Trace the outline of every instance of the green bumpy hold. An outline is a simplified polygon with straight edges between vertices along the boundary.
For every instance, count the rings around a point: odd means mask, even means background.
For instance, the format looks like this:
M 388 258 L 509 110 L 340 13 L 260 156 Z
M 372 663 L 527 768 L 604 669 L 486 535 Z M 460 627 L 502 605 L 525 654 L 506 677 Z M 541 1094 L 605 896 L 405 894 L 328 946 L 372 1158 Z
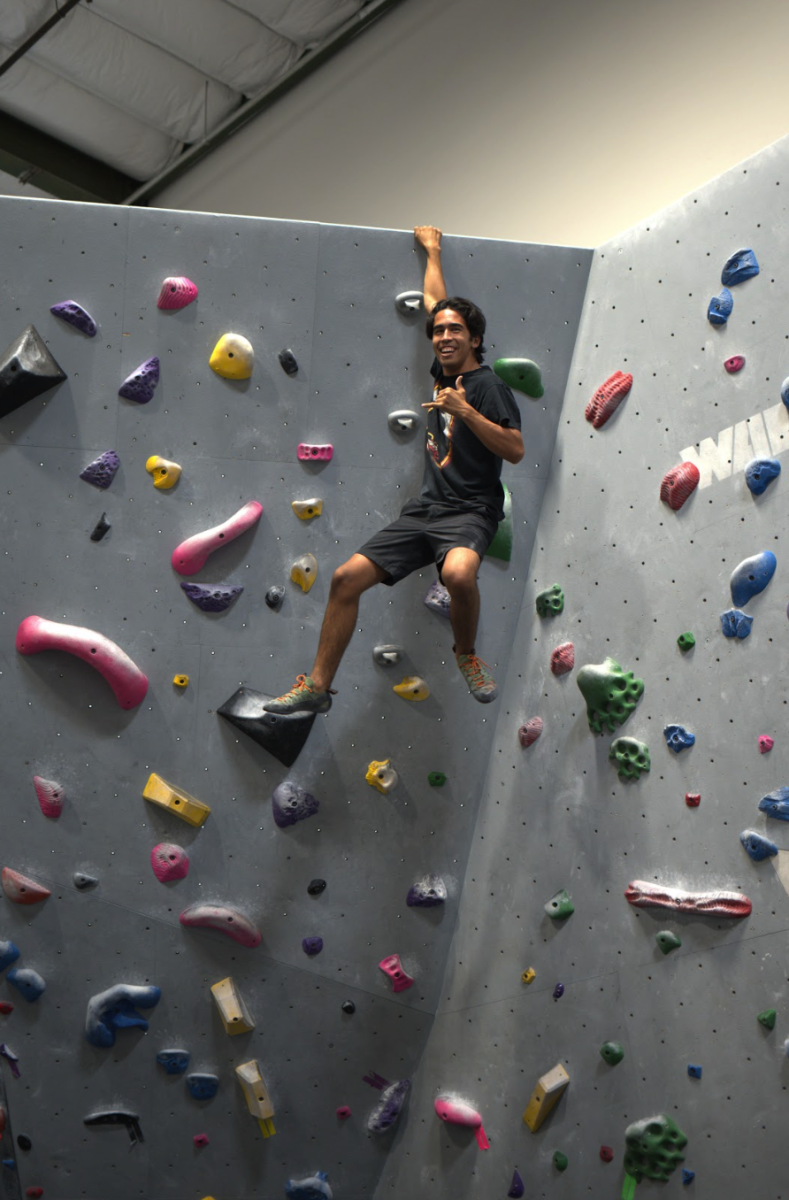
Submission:
M 623 780 L 637 780 L 642 773 L 650 772 L 651 762 L 649 751 L 646 744 L 630 737 L 619 737 L 612 742 L 609 752 L 609 761 L 616 762 L 619 778 Z
M 600 1049 L 601 1056 L 608 1065 L 614 1066 L 621 1062 L 624 1057 L 624 1050 L 621 1043 L 609 1041 L 603 1044 Z
M 666 955 L 675 949 L 680 948 L 682 944 L 680 937 L 672 931 L 668 930 L 665 930 L 655 933 L 655 939 L 662 953 Z
M 578 671 L 576 681 L 586 702 L 589 727 L 595 734 L 602 734 L 605 728 L 611 733 L 626 720 L 635 708 L 644 691 L 644 682 L 634 676 L 633 671 L 624 671 L 616 661 L 609 657 L 601 664 L 587 664 Z
M 541 617 L 552 616 L 560 614 L 564 608 L 564 594 L 561 586 L 557 583 L 539 593 L 535 599 L 535 603 L 537 614 Z
M 565 889 L 560 889 L 544 906 L 544 910 L 549 917 L 554 920 L 562 920 L 567 918 L 573 914 L 575 910 L 570 897 Z
M 773 1030 L 776 1022 L 776 1009 L 768 1009 L 757 1015 L 757 1020 L 761 1025 L 769 1030 Z
M 677 639 L 677 644 L 682 652 L 686 652 L 695 646 L 695 638 L 692 632 L 683 632 Z
M 525 358 L 499 358 L 494 363 L 493 370 L 500 379 L 511 388 L 536 399 L 544 396 L 544 390 L 540 368 L 532 360 Z
M 663 1114 L 633 1123 L 625 1131 L 626 1147 L 624 1157 L 624 1170 L 640 1183 L 644 1176 L 652 1180 L 666 1181 L 684 1157 L 680 1152 L 687 1144 L 688 1138 L 668 1115 Z
M 447 778 L 446 774 L 440 771 L 433 771 L 428 773 L 428 782 L 431 787 L 442 787 L 446 782 Z
M 554 1152 L 553 1159 L 554 1167 L 559 1171 L 564 1171 L 568 1165 L 568 1157 L 562 1152 L 558 1150 Z

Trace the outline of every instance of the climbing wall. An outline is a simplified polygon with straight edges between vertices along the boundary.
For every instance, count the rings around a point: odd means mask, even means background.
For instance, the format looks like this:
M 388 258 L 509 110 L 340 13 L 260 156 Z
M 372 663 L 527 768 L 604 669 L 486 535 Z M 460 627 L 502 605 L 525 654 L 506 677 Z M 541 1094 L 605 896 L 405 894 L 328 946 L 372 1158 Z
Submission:
M 0 1058 L 7 1100 L 0 1186 L 8 1198 L 42 1186 L 46 1197 L 191 1198 L 283 1195 L 286 1180 L 326 1171 L 336 1197 L 369 1200 L 394 1143 L 421 1135 L 422 1099 L 393 1135 L 368 1136 L 366 1118 L 382 1094 L 363 1077 L 424 1079 L 425 1097 L 436 1081 L 436 1064 L 419 1067 L 437 1008 L 499 709 L 474 705 L 453 663 L 449 624 L 422 604 L 432 572 L 364 596 L 356 635 L 336 682 L 337 698 L 290 769 L 216 714 L 240 685 L 276 695 L 311 664 L 332 570 L 420 488 L 423 434 L 396 435 L 386 421 L 392 409 L 419 409 L 429 392 L 430 349 L 421 321 L 396 312 L 395 295 L 421 285 L 423 262 L 408 233 L 6 199 L 0 201 L 0 325 L 5 346 L 32 322 L 69 379 L 0 420 L 2 455 L 0 682 L 6 735 L 0 765 L 2 863 L 52 890 L 44 902 L 24 907 L 2 897 L 0 933 L 21 951 L 16 967 L 39 972 L 47 991 L 30 1004 L 2 976 L 0 1040 L 19 1063 Z M 546 391 L 539 402 L 519 395 L 528 456 L 504 475 L 511 489 L 515 540 L 512 562 L 485 561 L 480 646 L 502 682 L 507 673 L 591 260 L 591 251 L 447 238 L 444 268 L 452 289 L 476 297 L 488 315 L 490 355 L 528 355 L 541 365 Z M 150 679 L 143 703 L 124 711 L 98 672 L 59 650 L 24 657 L 14 649 L 19 623 L 32 615 L 97 631 L 117 643 Z M 207 561 L 196 581 L 245 587 L 233 607 L 214 615 L 192 606 L 169 562 L 177 543 L 230 517 L 251 499 L 263 505 L 261 521 Z M 159 1004 L 138 1010 L 150 1025 L 118 1031 L 115 1045 L 101 1049 L 85 1040 L 86 1011 L 90 998 L 118 984 L 161 988 Z M 256 949 L 178 921 L 182 910 L 197 903 L 228 906 L 263 934 Z M 200 829 L 142 798 L 152 771 L 212 808 Z M 250 380 L 220 379 L 207 364 L 218 338 L 230 330 L 249 338 L 256 355 Z M 261 1065 L 277 1131 L 266 1139 L 247 1108 L 233 1068 L 254 1058 Z M 310 791 L 321 807 L 311 818 L 284 829 L 273 821 L 271 795 L 283 780 Z M 231 975 L 255 1023 L 254 1032 L 227 1036 L 209 988 Z M 218 1076 L 214 1099 L 193 1099 L 183 1075 L 167 1075 L 155 1056 L 174 1047 L 190 1054 L 188 1071 Z M 118 397 L 120 382 L 153 354 L 161 360 L 161 381 L 145 406 Z M 161 883 L 151 870 L 151 850 L 161 842 L 179 845 L 191 860 L 186 879 Z M 443 876 L 449 899 L 435 910 L 406 907 L 408 888 L 428 872 Z M 163 278 L 185 275 L 199 286 L 198 300 L 177 312 L 155 306 Z M 50 314 L 49 305 L 68 299 L 82 303 L 100 327 L 92 339 Z M 111 448 L 121 466 L 106 492 L 79 478 L 84 466 Z M 42 815 L 32 776 L 58 782 L 67 797 L 57 821 Z M 144 466 L 152 454 L 181 464 L 181 478 L 172 490 L 156 490 Z M 391 757 L 400 783 L 385 797 L 364 782 L 368 763 Z M 307 594 L 290 581 L 291 564 L 308 551 L 318 560 L 317 580 Z M 396 994 L 378 962 L 397 952 L 415 985 Z M 424 677 L 432 695 L 416 705 L 391 690 L 407 673 Z M 405 655 L 398 667 L 378 667 L 371 651 L 380 643 L 399 643 Z M 301 442 L 334 445 L 330 462 L 299 462 Z M 324 502 L 321 516 L 301 522 L 290 503 L 317 497 Z M 117 1123 L 84 1125 L 84 1117 L 118 1110 L 137 1115 Z M 286 376 L 276 357 L 287 346 L 297 358 L 298 374 Z M 272 584 L 286 588 L 279 612 L 263 603 Z M 307 958 L 301 939 L 322 936 L 323 952 Z M 89 537 L 104 513 L 110 529 L 99 542 Z M 443 788 L 427 784 L 432 770 L 447 774 Z M 316 877 L 327 882 L 318 896 L 306 890 Z
M 375 1195 L 505 1197 L 517 1168 L 531 1197 L 632 1196 L 623 1168 L 626 1126 L 645 1117 L 666 1113 L 688 1137 L 683 1168 L 696 1174 L 687 1194 L 718 1199 L 786 1196 L 786 1165 L 778 1146 L 786 1117 L 788 1024 L 786 934 L 789 923 L 788 826 L 758 810 L 760 798 L 787 783 L 787 571 L 781 541 L 788 533 L 783 475 L 757 497 L 746 486 L 744 468 L 753 457 L 775 458 L 786 470 L 789 418 L 780 393 L 789 369 L 789 278 L 786 253 L 786 189 L 789 143 L 782 142 L 596 251 L 484 788 L 437 1017 L 419 1071 L 407 1127 Z M 645 684 L 643 697 L 621 727 L 592 734 L 577 679 L 580 667 L 611 658 Z M 630 906 L 623 893 L 634 880 L 695 893 L 732 892 L 753 902 L 746 918 Z M 719 615 L 733 607 L 729 579 L 738 563 L 765 550 L 775 553 L 778 570 L 764 592 L 738 606 L 754 619 L 747 639 L 724 638 Z M 733 310 L 725 326 L 710 325 L 706 314 L 728 257 L 743 246 L 754 249 L 761 274 L 731 288 Z M 560 1063 L 571 1079 L 559 1104 L 535 1134 L 521 1120 L 537 1080 Z M 435 1097 L 448 1091 L 466 1100 L 480 1113 L 492 1148 L 480 1152 L 470 1129 L 441 1125 L 432 1110 Z M 633 389 L 599 430 L 584 419 L 585 405 L 616 370 L 633 373 Z M 615 736 L 638 738 L 649 747 L 651 771 L 622 782 L 608 753 Z M 700 484 L 678 512 L 658 499 L 663 474 L 683 460 L 697 464 Z M 748 828 L 774 841 L 779 854 L 756 863 L 746 855 L 738 835 Z M 534 599 L 557 582 L 566 596 L 561 614 L 538 617 Z M 549 669 L 553 649 L 572 641 L 575 669 L 557 678 Z M 674 754 L 663 734 L 671 723 L 695 733 L 695 745 Z M 562 888 L 576 910 L 566 920 L 551 920 L 543 907 Z M 517 729 L 534 715 L 544 721 L 543 735 L 527 749 L 519 745 Z M 599 1054 L 605 1041 L 621 1042 L 625 1058 L 612 1067 Z M 682 943 L 664 956 L 654 936 L 667 929 Z M 756 1020 L 771 1007 L 778 1012 L 773 1031 Z M 746 364 L 730 375 L 723 362 L 739 354 Z M 683 653 L 676 638 L 693 632 L 696 646 Z M 684 1183 L 678 1168 L 668 1185 L 674 1196 Z M 759 735 L 774 738 L 774 749 L 760 754 Z M 552 1162 L 556 1150 L 569 1159 L 563 1173 Z M 651 1196 L 656 1185 L 645 1180 L 637 1190 Z M 529 966 L 537 975 L 529 985 L 520 979 Z

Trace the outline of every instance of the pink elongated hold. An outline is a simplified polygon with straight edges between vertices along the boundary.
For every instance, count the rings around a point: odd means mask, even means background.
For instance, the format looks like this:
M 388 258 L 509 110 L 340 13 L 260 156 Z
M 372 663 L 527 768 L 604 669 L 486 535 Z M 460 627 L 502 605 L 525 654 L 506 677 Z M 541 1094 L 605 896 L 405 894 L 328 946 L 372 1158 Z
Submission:
M 403 968 L 401 963 L 399 954 L 392 954 L 381 960 L 378 965 L 381 970 L 388 975 L 392 982 L 394 992 L 397 993 L 409 988 L 414 984 L 414 979 L 407 974 Z
M 50 891 L 42 885 L 30 878 L 8 867 L 3 867 L 0 873 L 0 885 L 7 898 L 13 902 L 22 905 L 30 905 L 38 903 L 50 896 Z
M 263 510 L 262 505 L 256 501 L 250 501 L 223 523 L 190 537 L 178 545 L 173 552 L 171 562 L 173 569 L 181 575 L 192 575 L 198 572 L 205 564 L 209 556 L 219 548 L 233 541 L 258 522 Z
M 157 302 L 157 308 L 164 310 L 175 310 L 184 308 L 195 300 L 198 294 L 198 288 L 188 277 L 168 277 L 163 280 Z
M 331 461 L 333 454 L 333 447 L 331 444 L 319 445 L 300 443 L 297 449 L 297 455 L 300 461 Z
M 655 907 L 696 914 L 703 916 L 719 916 L 735 918 L 744 918 L 752 912 L 752 904 L 748 897 L 736 892 L 714 891 L 696 893 L 639 880 L 635 880 L 628 884 L 624 894 L 627 900 L 631 905 L 644 908 Z
M 573 669 L 574 665 L 574 646 L 572 642 L 566 642 L 556 647 L 552 652 L 550 662 L 551 671 L 556 676 L 560 676 L 567 673 Z
M 224 905 L 200 904 L 189 905 L 180 915 L 180 923 L 187 927 L 206 928 L 221 932 L 247 948 L 254 948 L 260 943 L 262 935 L 249 918 L 237 909 Z
M 94 667 L 108 682 L 122 708 L 131 709 L 139 705 L 146 695 L 148 687 L 148 678 L 118 645 L 103 635 L 91 629 L 55 622 L 32 614 L 19 624 L 16 637 L 16 650 L 23 655 L 30 655 L 47 650 L 59 650 L 74 655 Z
M 624 400 L 632 386 L 633 376 L 617 370 L 597 389 L 585 409 L 585 416 L 595 429 L 602 428 Z
M 524 725 L 519 728 L 518 733 L 519 742 L 522 747 L 526 748 L 530 746 L 540 737 L 544 727 L 543 722 L 541 717 L 537 716 L 529 719 Z
M 694 463 L 686 461 L 670 469 L 663 477 L 660 487 L 660 499 L 669 505 L 672 510 L 678 511 L 696 488 L 700 479 L 700 473 L 698 468 Z
M 765 754 L 772 750 L 774 743 L 774 739 L 768 735 L 759 735 L 758 740 L 758 746 L 760 754 Z
M 155 875 L 162 882 L 167 882 L 184 878 L 188 875 L 189 867 L 189 859 L 184 849 L 176 844 L 168 843 L 160 843 L 151 850 L 151 865 Z
M 745 365 L 745 358 L 741 355 L 735 355 L 726 359 L 723 364 L 726 371 L 730 374 L 738 373 Z
M 54 781 L 44 779 L 34 774 L 33 781 L 40 808 L 44 816 L 56 820 L 61 814 L 65 797 L 64 787 Z
M 463 1126 L 474 1128 L 476 1139 L 480 1149 L 487 1150 L 490 1146 L 483 1127 L 481 1115 L 467 1102 L 454 1098 L 448 1095 L 441 1095 L 434 1101 L 434 1107 L 439 1118 L 446 1122 Z

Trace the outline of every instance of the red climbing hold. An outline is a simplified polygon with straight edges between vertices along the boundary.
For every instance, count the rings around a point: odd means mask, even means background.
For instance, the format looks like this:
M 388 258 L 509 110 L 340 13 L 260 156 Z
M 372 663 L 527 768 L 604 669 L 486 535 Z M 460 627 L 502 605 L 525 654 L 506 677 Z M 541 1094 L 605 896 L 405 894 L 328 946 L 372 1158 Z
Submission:
M 5 1001 L 0 1001 L 0 1014 L 7 1015 L 13 1012 L 14 1007 L 12 1003 Z
M 688 807 L 698 807 L 701 800 L 701 795 L 697 793 L 685 793 L 685 802 Z
M 768 735 L 759 735 L 758 742 L 759 752 L 762 754 L 768 753 L 774 747 L 774 739 Z
M 612 1148 L 602 1144 L 599 1151 L 599 1155 L 602 1161 L 609 1164 L 614 1158 L 614 1152 Z
M 574 646 L 572 642 L 566 642 L 556 647 L 552 652 L 550 663 L 552 673 L 557 676 L 567 673 L 573 669 L 574 665 Z
M 30 1198 L 30 1200 L 40 1200 L 38 1199 L 44 1195 L 43 1188 L 39 1186 L 34 1186 L 26 1188 L 26 1197 Z
M 696 465 L 690 462 L 686 461 L 670 469 L 663 478 L 660 488 L 660 499 L 669 505 L 672 510 L 678 511 L 696 488 L 700 478 L 700 472 Z
M 538 716 L 530 718 L 518 731 L 518 736 L 521 746 L 525 748 L 531 746 L 540 736 L 543 731 L 543 720 Z
M 730 374 L 738 373 L 745 366 L 745 358 L 741 355 L 735 355 L 726 359 L 723 364 L 726 371 Z
M 586 419 L 592 423 L 594 428 L 599 429 L 607 422 L 628 394 L 633 382 L 633 376 L 617 370 L 598 388 L 584 410 Z

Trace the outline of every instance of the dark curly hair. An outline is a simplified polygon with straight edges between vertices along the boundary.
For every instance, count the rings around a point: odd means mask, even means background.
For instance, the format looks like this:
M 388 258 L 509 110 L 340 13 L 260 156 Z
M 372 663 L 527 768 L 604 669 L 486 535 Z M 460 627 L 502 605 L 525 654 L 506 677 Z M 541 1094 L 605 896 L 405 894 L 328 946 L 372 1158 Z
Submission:
M 478 362 L 482 363 L 486 348 L 483 341 L 486 328 L 486 318 L 479 308 L 472 302 L 465 298 L 457 296 L 440 299 L 434 306 L 427 318 L 426 325 L 426 337 L 432 341 L 436 313 L 447 308 L 461 314 L 472 338 L 479 337 L 481 342 L 473 351 Z

